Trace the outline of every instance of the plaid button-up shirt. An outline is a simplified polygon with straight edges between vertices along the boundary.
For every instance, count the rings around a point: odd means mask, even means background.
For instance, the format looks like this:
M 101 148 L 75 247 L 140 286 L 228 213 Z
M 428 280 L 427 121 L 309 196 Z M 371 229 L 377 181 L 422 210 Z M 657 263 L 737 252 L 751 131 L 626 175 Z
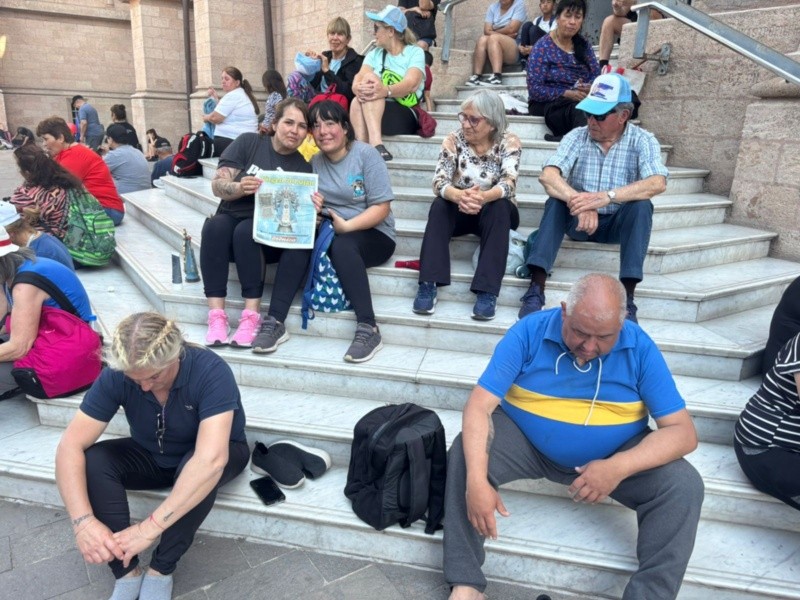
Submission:
M 544 165 L 559 168 L 563 177 L 577 192 L 595 192 L 612 190 L 654 175 L 668 176 L 668 169 L 662 164 L 660 145 L 653 134 L 628 122 L 622 136 L 605 154 L 600 145 L 589 137 L 588 127 L 577 128 L 565 135 L 557 151 Z M 611 203 L 597 210 L 599 214 L 613 214 L 620 208 L 619 203 Z

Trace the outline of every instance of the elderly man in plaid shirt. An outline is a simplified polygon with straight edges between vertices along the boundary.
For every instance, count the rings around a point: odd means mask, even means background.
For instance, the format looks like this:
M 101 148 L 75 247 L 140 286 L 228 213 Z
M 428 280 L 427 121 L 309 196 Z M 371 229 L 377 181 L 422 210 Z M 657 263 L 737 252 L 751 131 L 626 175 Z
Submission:
M 652 134 L 628 122 L 633 111 L 632 96 L 628 81 L 618 74 L 606 74 L 595 79 L 587 97 L 576 106 L 587 114 L 588 126 L 574 129 L 564 137 L 556 153 L 544 166 L 539 179 L 549 196 L 536 238 L 527 262 L 531 272 L 531 285 L 521 300 L 520 318 L 542 309 L 545 303 L 544 291 L 547 275 L 551 270 L 565 233 L 573 240 L 620 244 L 620 279 L 627 293 L 627 317 L 636 323 L 635 286 L 643 279 L 643 266 L 651 232 L 653 207 L 650 199 L 665 190 L 668 171 L 661 161 L 660 145 Z

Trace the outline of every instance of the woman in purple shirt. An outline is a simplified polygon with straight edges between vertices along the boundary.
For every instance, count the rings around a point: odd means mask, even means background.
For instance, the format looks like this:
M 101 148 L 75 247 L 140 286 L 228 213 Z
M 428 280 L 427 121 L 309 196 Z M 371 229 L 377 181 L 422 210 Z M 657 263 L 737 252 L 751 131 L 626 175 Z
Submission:
M 544 136 L 549 141 L 560 141 L 561 137 L 574 128 L 586 125 L 585 115 L 574 107 L 587 95 L 592 82 L 600 73 L 599 66 L 591 45 L 580 34 L 586 11 L 585 0 L 561 0 L 555 9 L 556 27 L 534 45 L 529 57 L 527 67 L 527 80 L 530 115 L 544 116 L 546 124 L 553 134 Z

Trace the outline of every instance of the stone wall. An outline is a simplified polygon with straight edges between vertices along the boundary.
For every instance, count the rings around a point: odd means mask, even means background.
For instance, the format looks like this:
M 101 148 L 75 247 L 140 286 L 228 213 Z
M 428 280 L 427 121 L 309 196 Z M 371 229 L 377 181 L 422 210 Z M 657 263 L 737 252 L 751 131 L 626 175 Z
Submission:
M 754 84 L 772 77 L 770 72 L 684 25 L 671 19 L 652 21 L 648 38 L 648 52 L 654 52 L 668 41 L 672 46 L 668 73 L 664 76 L 657 76 L 653 62 L 642 67 L 650 72 L 643 91 L 640 117 L 644 125 L 655 134 L 662 143 L 672 145 L 671 165 L 708 168 L 712 171 L 707 182 L 707 191 L 727 195 L 731 188 L 746 109 L 756 98 L 749 90 Z M 800 41 L 800 4 L 788 7 L 734 12 L 715 15 L 719 20 L 785 54 L 796 50 Z M 620 51 L 621 63 L 630 65 L 636 24 L 624 28 Z

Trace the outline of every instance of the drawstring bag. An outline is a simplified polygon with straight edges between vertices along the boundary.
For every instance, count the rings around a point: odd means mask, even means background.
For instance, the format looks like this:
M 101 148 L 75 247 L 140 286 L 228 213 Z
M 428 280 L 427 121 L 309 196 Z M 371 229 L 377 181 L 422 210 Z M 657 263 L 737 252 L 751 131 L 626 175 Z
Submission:
M 429 138 L 435 135 L 437 124 L 436 120 L 418 104 L 413 109 L 417 117 L 419 127 L 416 134 L 424 138 Z
M 23 392 L 39 399 L 53 398 L 69 395 L 88 388 L 101 373 L 101 340 L 97 333 L 78 316 L 78 312 L 63 292 L 48 279 L 36 273 L 22 272 L 16 276 L 12 285 L 27 283 L 42 289 L 64 309 L 42 306 L 36 339 L 27 354 L 14 362 L 11 374 Z M 6 320 L 7 329 L 11 332 L 12 323 L 10 318 Z

